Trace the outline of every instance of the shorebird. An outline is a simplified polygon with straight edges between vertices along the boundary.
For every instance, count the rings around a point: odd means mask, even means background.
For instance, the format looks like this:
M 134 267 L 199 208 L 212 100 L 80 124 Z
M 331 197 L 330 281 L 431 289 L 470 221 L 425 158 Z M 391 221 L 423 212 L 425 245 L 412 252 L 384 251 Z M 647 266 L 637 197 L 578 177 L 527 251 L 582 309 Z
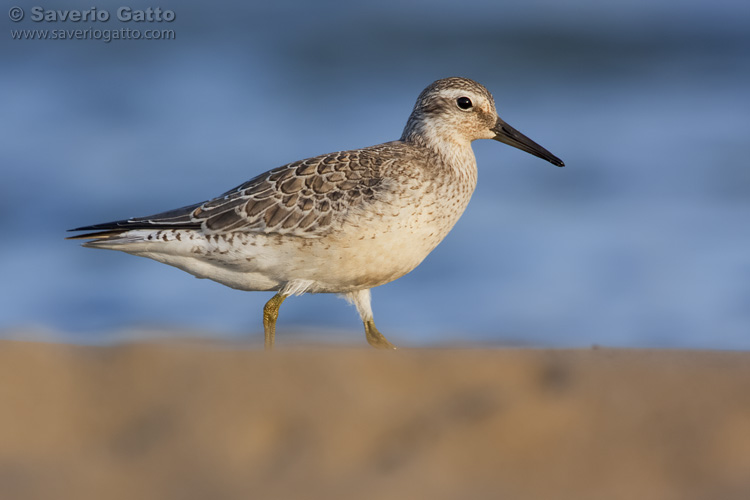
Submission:
M 399 140 L 356 150 L 336 152 L 290 163 L 261 174 L 216 198 L 159 214 L 76 228 L 70 231 L 94 231 L 70 238 L 90 239 L 84 247 L 117 250 L 152 259 L 239 290 L 277 292 L 264 306 L 263 319 L 266 349 L 273 349 L 279 307 L 288 296 L 306 293 L 338 293 L 354 304 L 361 317 L 368 343 L 377 348 L 395 348 L 376 328 L 372 314 L 370 289 L 392 281 L 412 271 L 443 240 L 465 210 L 477 183 L 477 168 L 471 142 L 478 139 L 496 139 L 563 168 L 561 160 L 499 118 L 492 95 L 481 84 L 466 78 L 453 77 L 437 80 L 421 92 Z

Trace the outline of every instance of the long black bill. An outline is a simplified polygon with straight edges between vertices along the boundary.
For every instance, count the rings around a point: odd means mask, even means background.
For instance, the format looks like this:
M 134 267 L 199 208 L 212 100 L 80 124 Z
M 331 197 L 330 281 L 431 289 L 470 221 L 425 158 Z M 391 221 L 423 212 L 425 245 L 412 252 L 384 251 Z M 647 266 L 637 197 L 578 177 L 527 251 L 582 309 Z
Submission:
M 530 139 L 526 136 L 507 124 L 502 119 L 498 118 L 495 127 L 491 130 L 496 133 L 494 139 L 501 142 L 517 148 L 521 150 L 543 159 L 559 167 L 565 167 L 563 161 L 558 158 L 547 150 Z

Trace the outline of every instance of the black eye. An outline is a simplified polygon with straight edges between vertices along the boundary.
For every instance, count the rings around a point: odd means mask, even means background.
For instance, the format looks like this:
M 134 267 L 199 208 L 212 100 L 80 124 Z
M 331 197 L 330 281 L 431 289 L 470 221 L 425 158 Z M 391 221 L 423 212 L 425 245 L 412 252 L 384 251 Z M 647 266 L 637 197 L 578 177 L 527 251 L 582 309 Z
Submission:
M 464 110 L 469 110 L 472 106 L 472 101 L 467 97 L 459 97 L 456 102 L 457 102 L 458 107 Z

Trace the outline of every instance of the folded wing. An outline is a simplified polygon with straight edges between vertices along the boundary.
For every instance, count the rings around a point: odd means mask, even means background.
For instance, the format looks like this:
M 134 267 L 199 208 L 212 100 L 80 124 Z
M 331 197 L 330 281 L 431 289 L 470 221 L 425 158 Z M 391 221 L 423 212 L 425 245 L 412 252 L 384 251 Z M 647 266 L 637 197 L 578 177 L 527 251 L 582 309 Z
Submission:
M 240 231 L 287 234 L 305 237 L 316 237 L 324 235 L 336 224 L 342 221 L 349 210 L 374 199 L 384 185 L 379 174 L 382 162 L 377 149 L 365 149 L 330 154 L 288 164 L 266 172 L 214 199 L 153 215 L 76 228 L 70 231 L 93 231 L 72 238 L 97 238 L 106 237 L 132 230 L 153 229 L 184 229 L 200 231 L 208 235 Z

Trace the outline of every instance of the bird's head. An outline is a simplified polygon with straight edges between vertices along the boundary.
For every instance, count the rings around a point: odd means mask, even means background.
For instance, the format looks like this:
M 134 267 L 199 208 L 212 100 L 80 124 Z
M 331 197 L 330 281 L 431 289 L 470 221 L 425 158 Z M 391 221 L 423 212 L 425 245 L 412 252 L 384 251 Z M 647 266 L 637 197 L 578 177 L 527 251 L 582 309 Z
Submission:
M 497 114 L 493 97 L 481 84 L 466 78 L 453 77 L 435 81 L 420 94 L 402 135 L 402 140 L 432 144 L 443 142 L 450 142 L 466 145 L 477 139 L 493 139 L 515 147 L 560 167 L 565 166 L 561 160 L 541 146 L 503 121 Z

